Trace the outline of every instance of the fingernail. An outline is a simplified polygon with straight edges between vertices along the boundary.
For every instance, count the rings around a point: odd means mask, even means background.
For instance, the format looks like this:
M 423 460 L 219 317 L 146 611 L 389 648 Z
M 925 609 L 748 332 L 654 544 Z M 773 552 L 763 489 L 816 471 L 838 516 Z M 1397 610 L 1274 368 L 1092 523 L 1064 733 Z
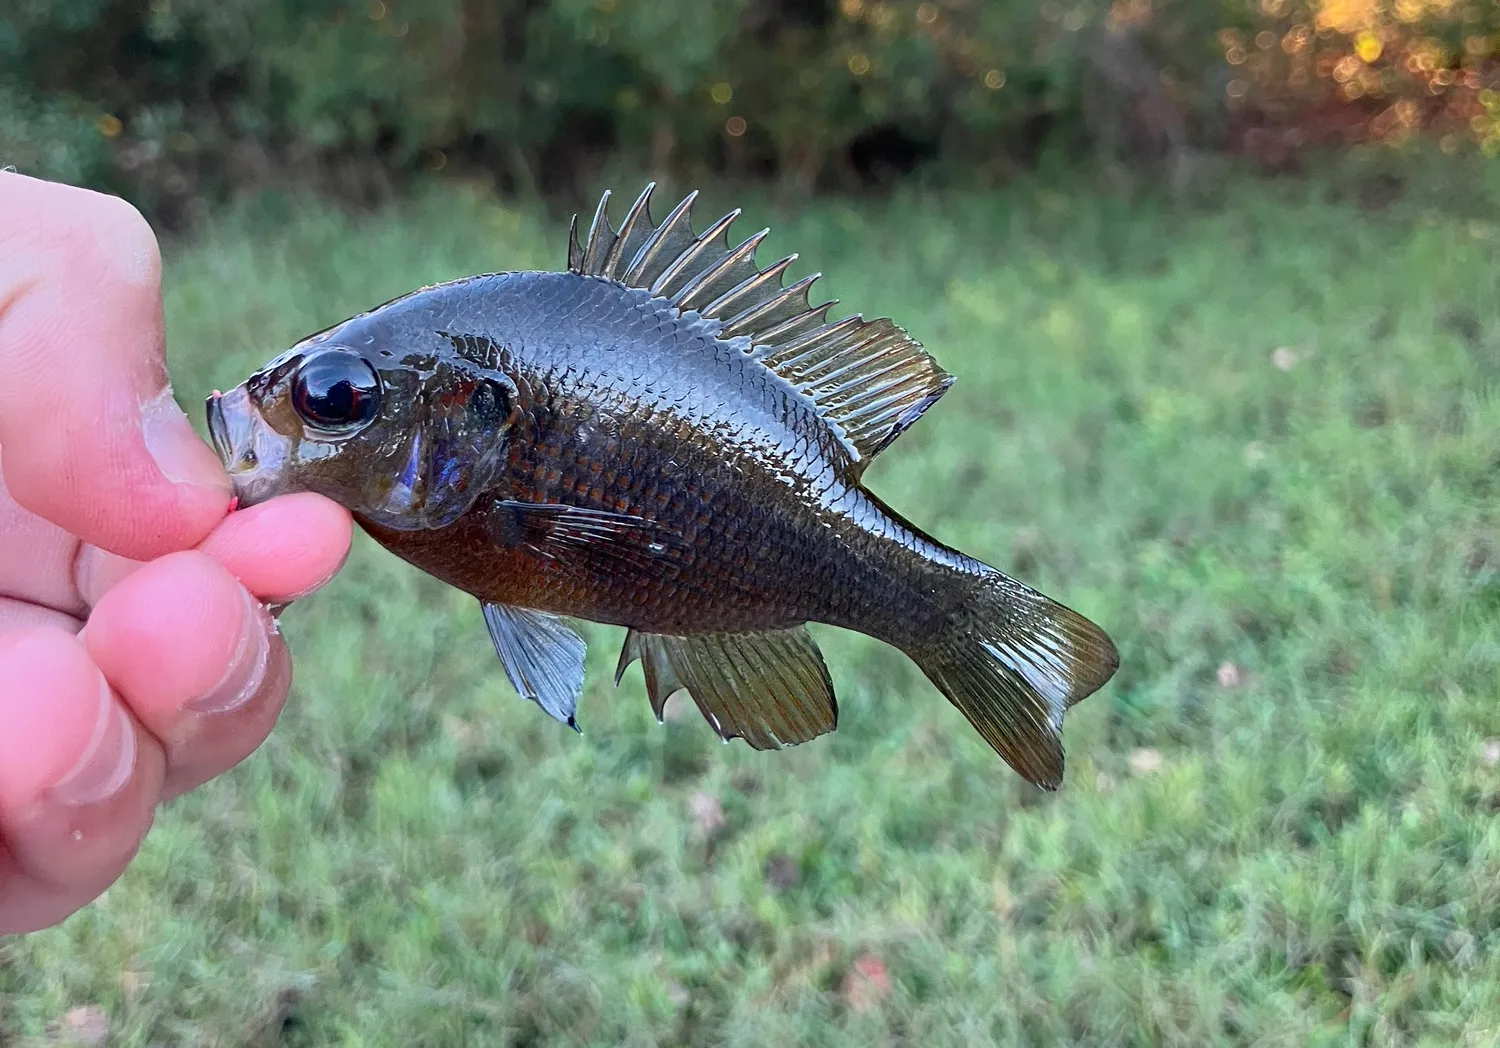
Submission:
M 136 764 L 137 744 L 134 728 L 123 706 L 114 699 L 106 682 L 100 677 L 100 711 L 92 737 L 77 765 L 50 791 L 53 798 L 63 805 L 78 807 L 99 803 L 115 795 L 130 781 Z
M 142 405 L 143 429 L 147 449 L 165 476 L 174 483 L 196 485 L 220 491 L 228 498 L 230 489 L 229 479 L 216 454 L 198 435 L 168 387 Z
M 242 591 L 246 610 L 239 645 L 222 680 L 205 695 L 188 703 L 185 707 L 194 712 L 208 714 L 228 713 L 242 706 L 257 694 L 264 682 L 269 663 L 271 634 L 277 629 L 268 614 L 247 591 Z

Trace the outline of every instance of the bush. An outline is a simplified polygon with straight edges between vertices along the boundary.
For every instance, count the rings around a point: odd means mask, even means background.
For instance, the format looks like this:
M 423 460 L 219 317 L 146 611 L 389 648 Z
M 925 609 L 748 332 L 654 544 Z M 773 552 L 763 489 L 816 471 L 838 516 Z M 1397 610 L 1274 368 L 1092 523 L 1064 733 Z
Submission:
M 1399 140 L 1438 124 L 1447 149 L 1472 141 L 1500 149 L 1500 101 L 1487 77 L 1498 25 L 1495 5 L 1483 0 L 1121 0 L 1111 5 L 1084 0 L 424 0 L 14 0 L 0 16 L 0 161 L 48 176 L 109 186 L 168 220 L 239 186 L 282 177 L 313 177 L 344 193 L 379 193 L 393 177 L 423 169 L 483 170 L 510 186 L 572 193 L 609 154 L 665 172 L 773 177 L 797 191 L 898 176 L 934 158 L 977 179 L 993 179 L 1049 146 L 1100 148 L 1135 161 L 1176 163 L 1195 150 L 1226 146 L 1270 155 L 1320 140 Z

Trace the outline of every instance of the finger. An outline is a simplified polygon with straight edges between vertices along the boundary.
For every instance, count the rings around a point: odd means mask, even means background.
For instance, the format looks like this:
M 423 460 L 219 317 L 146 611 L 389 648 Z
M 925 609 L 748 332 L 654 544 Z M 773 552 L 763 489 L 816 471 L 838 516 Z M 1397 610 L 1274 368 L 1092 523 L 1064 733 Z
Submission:
M 0 901 L 0 932 L 22 932 L 54 922 L 60 905 L 67 913 L 85 904 L 116 879 L 133 856 L 150 825 L 162 784 L 163 762 L 160 748 L 137 724 L 110 689 L 77 638 L 54 628 L 35 628 L 0 636 L 0 778 L 0 838 L 8 855 Z M 27 886 L 50 885 L 44 912 L 35 911 Z
M 86 608 L 73 584 L 73 562 L 79 546 L 78 539 L 56 525 L 23 508 L 12 499 L 0 474 L 0 535 L 5 536 L 6 555 L 0 558 L 0 595 L 49 607 L 67 613 L 81 615 Z
M 0 596 L 0 634 L 20 629 L 41 626 L 49 626 L 76 634 L 83 624 L 80 620 L 59 611 L 28 602 Z
M 290 682 L 290 660 L 284 642 L 267 612 L 227 570 L 201 551 L 172 554 L 149 563 L 105 594 L 93 611 L 83 634 L 88 653 L 147 730 L 163 743 L 167 762 L 167 797 L 192 788 L 242 761 L 267 737 L 283 705 Z
M 305 493 L 285 496 L 226 517 L 198 548 L 227 568 L 248 589 L 265 603 L 286 603 L 302 597 L 330 581 L 348 558 L 353 525 L 348 511 L 322 496 Z M 76 559 L 74 588 L 88 606 L 96 604 L 108 590 L 141 567 L 144 562 L 123 558 L 91 546 L 83 546 Z
M 87 607 L 91 607 L 99 602 L 106 592 L 144 566 L 148 562 L 129 559 L 103 550 L 95 546 L 84 544 L 79 550 L 73 566 L 73 585 Z
M 286 602 L 306 595 L 332 578 L 347 560 L 352 536 L 352 520 L 347 510 L 330 500 L 315 494 L 286 495 L 229 515 L 198 548 L 228 569 L 246 587 L 266 602 Z
M 0 936 L 41 930 L 58 924 L 85 906 L 102 892 L 93 892 L 75 887 L 62 887 L 26 874 L 4 848 L 4 842 L 0 840 Z
M 54 616 L 41 614 L 42 609 L 52 609 L 71 618 L 84 615 L 105 591 L 143 564 L 79 542 L 77 537 L 17 504 L 9 494 L 0 475 L 0 533 L 10 554 L 0 559 L 0 598 L 15 598 L 10 607 L 0 606 L 0 628 L 8 621 L 14 624 L 24 621 L 33 624 L 62 621 Z M 13 602 L 40 606 L 24 613 Z M 82 623 L 72 624 L 74 633 Z
M 134 207 L 117 198 L 0 171 L 0 391 L 0 438 L 6 482 L 18 503 L 90 543 L 128 557 L 144 559 L 197 545 L 227 510 L 229 486 L 223 468 L 172 398 L 165 371 L 159 252 L 154 235 Z

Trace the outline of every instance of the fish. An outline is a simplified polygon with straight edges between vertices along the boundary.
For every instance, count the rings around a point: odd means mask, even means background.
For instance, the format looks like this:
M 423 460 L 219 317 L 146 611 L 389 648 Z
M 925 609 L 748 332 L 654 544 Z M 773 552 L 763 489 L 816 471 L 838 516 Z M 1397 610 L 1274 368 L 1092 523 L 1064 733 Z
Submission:
M 903 651 L 1016 773 L 1046 791 L 1062 785 L 1064 712 L 1106 684 L 1120 664 L 1116 645 L 1096 623 L 996 568 L 940 543 L 883 502 L 861 482 L 864 471 L 945 394 L 954 381 L 916 339 L 889 318 L 828 317 L 837 299 L 813 306 L 809 290 L 821 273 L 786 283 L 795 253 L 761 269 L 754 256 L 768 229 L 730 246 L 737 208 L 695 233 L 690 192 L 658 223 L 651 217 L 652 182 L 613 227 L 606 190 L 583 239 L 574 215 L 563 271 L 508 271 L 474 275 L 420 288 L 300 340 L 230 391 L 207 398 L 208 430 L 242 508 L 291 492 L 316 492 L 342 504 L 380 547 L 476 599 L 502 667 L 517 693 L 577 731 L 586 650 L 577 619 L 626 628 L 614 683 L 638 660 L 659 723 L 669 696 L 685 690 L 719 737 L 766 751 L 803 743 L 837 729 L 839 703 L 809 622 L 855 631 Z

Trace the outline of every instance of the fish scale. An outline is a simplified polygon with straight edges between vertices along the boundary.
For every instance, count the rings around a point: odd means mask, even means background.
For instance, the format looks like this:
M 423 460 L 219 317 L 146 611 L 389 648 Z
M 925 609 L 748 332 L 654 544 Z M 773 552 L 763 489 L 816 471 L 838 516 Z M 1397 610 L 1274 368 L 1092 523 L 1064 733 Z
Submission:
M 862 632 L 903 650 L 1015 770 L 1046 789 L 1062 781 L 1062 714 L 1109 679 L 1119 662 L 1113 643 L 1096 624 L 1007 575 L 926 535 L 863 487 L 864 469 L 939 400 L 952 381 L 919 343 L 888 319 L 830 318 L 807 297 L 817 275 L 782 286 L 792 255 L 762 269 L 754 257 L 765 230 L 731 247 L 732 212 L 695 234 L 690 193 L 659 225 L 651 219 L 649 185 L 614 230 L 604 194 L 585 239 L 570 231 L 567 271 L 484 274 L 420 289 L 305 339 L 209 407 L 210 430 L 244 506 L 293 490 L 316 491 L 342 503 L 379 543 L 416 566 L 478 598 L 501 664 L 518 692 L 574 728 L 587 646 L 568 623 L 575 618 L 628 627 L 615 678 L 639 660 L 652 708 L 660 718 L 668 696 L 685 689 L 717 733 L 769 750 L 834 731 L 839 714 L 831 677 L 805 625 L 817 622 Z
M 592 580 L 600 592 L 591 596 L 591 618 L 639 627 L 649 624 L 668 631 L 694 623 L 717 630 L 747 630 L 837 613 L 823 595 L 831 592 L 826 582 L 838 567 L 812 554 L 801 540 L 808 530 L 801 520 L 777 524 L 758 501 L 741 497 L 742 488 L 730 479 L 719 483 L 672 482 L 658 470 L 636 469 L 623 471 L 613 497 L 597 498 L 586 479 L 598 457 L 617 457 L 620 445 L 631 446 L 641 462 L 669 460 L 681 463 L 682 477 L 723 477 L 726 472 L 721 451 L 707 452 L 690 441 L 674 442 L 675 430 L 649 430 L 622 418 L 619 437 L 597 449 L 568 445 L 556 436 L 597 417 L 602 406 L 630 399 L 627 393 L 611 399 L 595 386 L 573 386 L 556 374 L 537 375 L 536 383 L 556 392 L 553 400 L 518 427 L 510 468 L 516 482 L 506 496 L 524 501 L 549 502 L 566 501 L 591 508 L 630 513 L 668 525 L 690 548 L 684 559 L 696 570 L 689 576 L 679 574 L 675 560 L 642 577 L 598 576 Z M 484 594 L 505 603 L 511 596 L 502 584 Z M 622 593 L 630 594 L 627 607 L 612 606 Z M 734 528 L 713 530 L 718 521 L 735 521 Z M 746 534 L 763 536 L 757 544 L 740 541 Z M 579 601 L 579 594 L 570 590 L 562 604 Z M 651 594 L 644 610 L 637 594 Z M 695 541 L 701 532 L 707 545 L 699 548 Z M 787 578 L 803 582 L 799 587 L 787 586 Z

